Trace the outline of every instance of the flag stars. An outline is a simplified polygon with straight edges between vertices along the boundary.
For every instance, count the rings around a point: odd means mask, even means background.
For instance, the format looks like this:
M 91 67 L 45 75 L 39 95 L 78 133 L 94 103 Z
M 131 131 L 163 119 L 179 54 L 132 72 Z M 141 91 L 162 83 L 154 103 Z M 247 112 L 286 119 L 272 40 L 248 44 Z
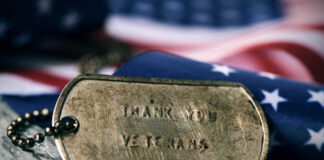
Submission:
M 261 90 L 262 92 L 265 97 L 261 102 L 261 104 L 271 104 L 272 108 L 273 107 L 276 112 L 278 108 L 278 104 L 282 102 L 286 102 L 288 100 L 280 96 L 279 95 L 279 89 L 275 89 L 274 91 L 270 92 L 263 90 Z
M 234 73 L 235 71 L 235 70 L 227 66 L 223 65 L 218 65 L 214 64 L 213 67 L 212 71 L 214 72 L 218 72 L 224 74 L 225 76 L 229 76 L 231 74 L 229 73 Z
M 78 12 L 72 11 L 68 13 L 63 17 L 61 24 L 62 22 L 62 27 L 67 30 L 74 28 L 79 22 L 80 21 L 80 17 Z
M 308 100 L 308 102 L 316 102 L 320 104 L 322 108 L 323 107 L 324 109 L 324 92 L 323 90 L 316 92 L 317 91 L 308 90 L 308 92 L 311 96 Z
M 322 129 L 317 132 L 313 130 L 309 129 L 307 129 L 307 130 L 310 135 L 310 139 L 304 144 L 307 145 L 315 145 L 318 151 L 320 152 L 322 147 L 324 143 L 324 126 Z
M 259 73 L 259 76 L 267 78 L 273 80 L 277 78 L 275 75 L 267 72 L 263 72 Z

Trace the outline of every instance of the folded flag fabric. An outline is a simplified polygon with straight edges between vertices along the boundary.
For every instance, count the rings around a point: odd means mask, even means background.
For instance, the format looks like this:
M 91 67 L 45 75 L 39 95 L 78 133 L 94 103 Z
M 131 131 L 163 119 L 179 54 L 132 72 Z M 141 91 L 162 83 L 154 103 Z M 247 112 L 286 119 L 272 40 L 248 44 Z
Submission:
M 270 128 L 270 152 L 267 159 L 324 159 L 324 86 L 303 83 L 282 78 L 266 73 L 257 73 L 248 72 L 222 65 L 213 65 L 194 61 L 164 54 L 157 52 L 149 52 L 136 58 L 125 64 L 116 71 L 114 75 L 145 77 L 165 78 L 182 79 L 207 80 L 227 81 L 238 82 L 246 86 L 255 96 L 260 103 L 266 115 Z
M 230 67 L 225 65 L 204 63 L 186 59 L 157 52 L 149 52 L 137 57 L 120 67 L 114 74 L 118 76 L 152 77 L 159 78 L 187 79 L 196 80 L 211 80 L 239 82 L 246 86 L 255 96 L 260 103 L 266 115 L 270 128 L 270 147 L 268 159 L 312 159 L 319 160 L 324 158 L 324 86 L 314 84 L 310 84 L 289 80 L 267 73 L 253 73 Z M 17 96 L 18 95 L 2 95 L 2 99 L 15 111 L 20 114 L 37 109 L 43 108 L 44 106 L 53 108 L 60 92 L 50 94 Z

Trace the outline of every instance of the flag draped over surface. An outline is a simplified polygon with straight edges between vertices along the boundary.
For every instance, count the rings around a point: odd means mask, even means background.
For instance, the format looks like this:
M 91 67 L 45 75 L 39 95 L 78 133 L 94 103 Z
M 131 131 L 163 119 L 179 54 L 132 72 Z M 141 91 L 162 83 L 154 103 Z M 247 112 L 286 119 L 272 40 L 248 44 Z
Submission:
M 213 80 L 239 82 L 246 86 L 255 96 L 261 105 L 266 115 L 270 128 L 270 142 L 268 159 L 323 159 L 324 153 L 324 86 L 299 82 L 283 78 L 267 73 L 255 73 L 242 70 L 224 65 L 203 63 L 157 52 L 150 52 L 137 57 L 125 64 L 116 71 L 113 75 L 124 76 L 151 77 L 160 78 L 186 79 L 201 80 Z M 59 92 L 51 94 L 37 95 L 29 96 L 3 95 L 2 98 L 13 110 L 20 114 L 31 111 L 35 109 L 40 109 L 48 106 L 53 109 Z
M 0 99 L 6 102 L 13 110 L 19 114 L 46 107 L 53 108 L 60 92 L 68 81 L 76 75 L 78 67 L 75 61 L 64 61 L 34 57 L 24 53 L 25 49 L 29 49 L 39 45 L 51 48 L 52 40 L 63 40 L 67 38 L 78 38 L 89 34 L 98 39 L 104 36 L 116 39 L 132 46 L 133 50 L 141 53 L 146 50 L 159 50 L 165 53 L 152 52 L 139 56 L 118 69 L 115 75 L 185 79 L 233 81 L 242 83 L 253 92 L 266 114 L 271 131 L 270 142 L 269 159 L 324 159 L 324 81 L 324 0 L 153 0 L 103 0 L 91 1 L 81 0 L 77 2 L 70 0 L 34 0 L 26 2 L 6 1 L 0 1 L 0 53 L 7 56 L 0 55 L 0 66 L 9 65 L 10 70 L 0 70 Z M 103 74 L 113 74 L 117 66 L 108 66 L 99 71 Z M 20 57 L 10 56 L 11 51 L 21 51 Z
M 125 64 L 115 72 L 115 75 L 145 77 L 167 78 L 180 79 L 209 80 L 229 81 L 242 83 L 253 93 L 261 105 L 266 115 L 270 128 L 270 152 L 267 159 L 324 159 L 324 86 L 304 83 L 289 80 L 269 74 L 261 73 L 257 74 L 230 67 L 224 65 L 210 64 L 203 63 L 164 54 L 157 52 L 150 52 L 136 58 Z

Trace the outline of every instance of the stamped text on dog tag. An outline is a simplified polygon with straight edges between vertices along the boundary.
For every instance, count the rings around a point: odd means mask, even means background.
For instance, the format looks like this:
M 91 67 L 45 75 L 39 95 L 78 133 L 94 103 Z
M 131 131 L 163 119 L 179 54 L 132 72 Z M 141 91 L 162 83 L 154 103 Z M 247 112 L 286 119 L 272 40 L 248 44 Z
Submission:
M 66 136 L 58 137 L 56 143 L 63 158 L 79 160 L 84 159 L 112 159 L 116 160 L 133 159 L 141 160 L 146 159 L 166 159 L 170 160 L 183 159 L 207 159 L 243 159 L 254 160 L 265 159 L 268 147 L 268 130 L 264 113 L 249 91 L 243 86 L 236 83 L 224 82 L 156 79 L 121 77 L 96 75 L 84 75 L 76 78 L 67 85 L 61 94 L 54 110 L 53 123 L 65 116 L 73 116 L 78 120 L 80 125 L 77 132 Z

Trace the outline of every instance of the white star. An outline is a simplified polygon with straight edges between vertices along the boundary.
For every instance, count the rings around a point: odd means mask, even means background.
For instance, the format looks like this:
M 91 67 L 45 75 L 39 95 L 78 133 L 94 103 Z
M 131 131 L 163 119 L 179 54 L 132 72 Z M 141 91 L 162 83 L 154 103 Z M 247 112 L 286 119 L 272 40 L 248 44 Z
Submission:
M 273 92 L 269 92 L 264 90 L 261 90 L 265 97 L 261 102 L 261 104 L 271 104 L 275 111 L 277 111 L 278 105 L 278 103 L 282 102 L 286 102 L 287 100 L 284 98 L 279 96 L 279 89 L 275 89 Z
M 78 23 L 80 18 L 78 13 L 74 11 L 72 11 L 68 13 L 63 17 L 61 24 L 62 23 L 63 28 L 67 30 L 74 28 L 77 24 Z
M 324 92 L 323 90 L 316 92 L 317 91 L 308 90 L 308 91 L 311 95 L 311 96 L 308 100 L 308 102 L 315 102 L 319 103 L 324 109 Z
M 274 132 L 270 135 L 269 146 L 269 152 L 271 152 L 273 147 L 279 146 L 283 144 L 276 140 L 277 131 L 276 133 L 276 131 L 272 131 Z
M 305 144 L 306 145 L 315 145 L 318 150 L 321 151 L 322 146 L 324 143 L 324 126 L 322 129 L 317 132 L 314 131 L 310 129 L 307 129 L 311 137 L 310 138 Z
M 266 72 L 262 72 L 258 74 L 260 75 L 259 76 L 271 79 L 272 80 L 276 79 L 276 76 L 274 74 Z
M 214 64 L 213 67 L 212 71 L 215 72 L 219 72 L 225 75 L 225 76 L 229 76 L 229 74 L 235 72 L 235 70 L 227 66 L 223 65 L 218 65 Z

